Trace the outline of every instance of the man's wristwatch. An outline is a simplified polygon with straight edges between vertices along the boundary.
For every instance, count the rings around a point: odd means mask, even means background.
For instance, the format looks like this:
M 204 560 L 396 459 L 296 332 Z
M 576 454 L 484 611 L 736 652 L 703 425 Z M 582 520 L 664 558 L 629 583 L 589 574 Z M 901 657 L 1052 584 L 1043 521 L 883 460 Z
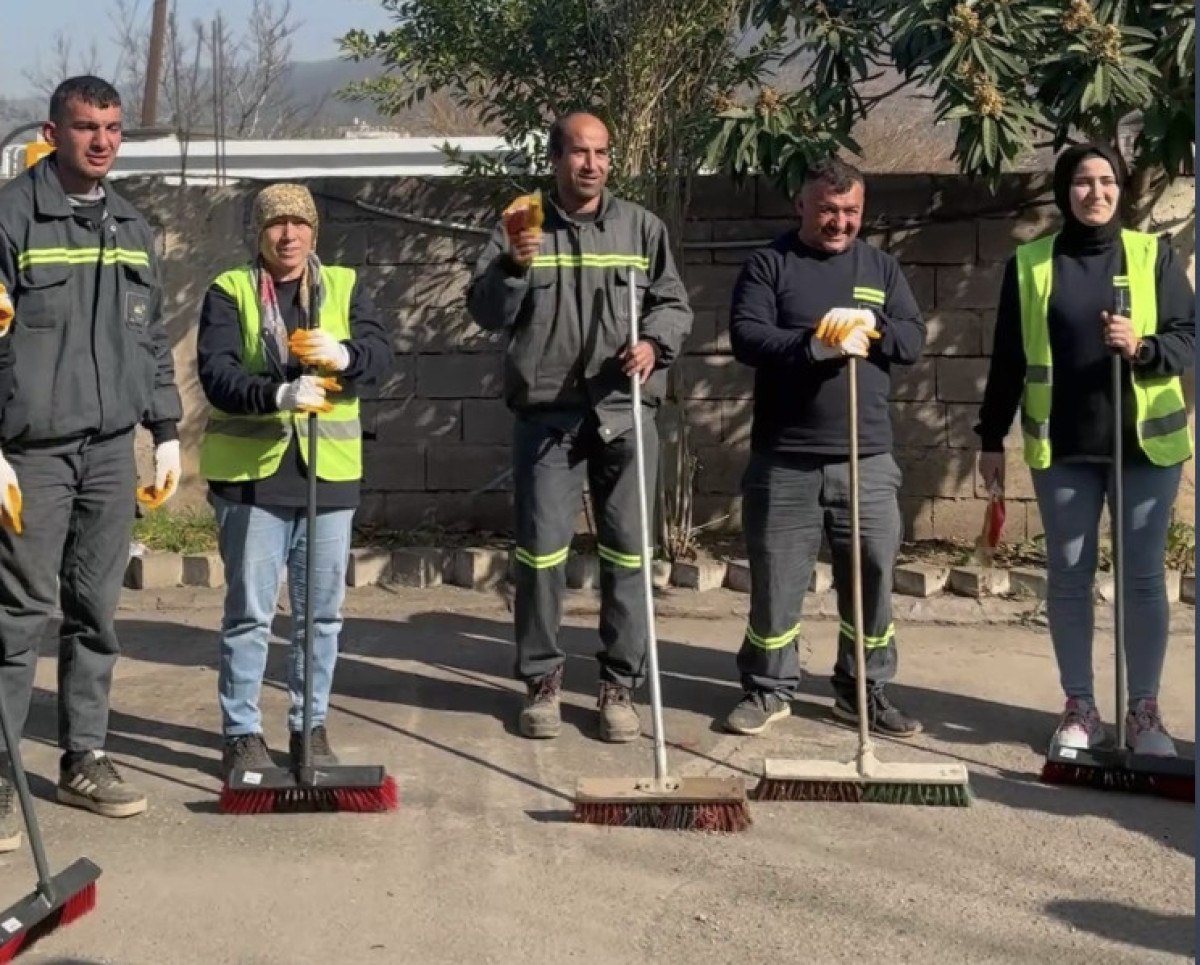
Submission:
M 1153 352 L 1153 346 L 1147 339 L 1139 339 L 1134 352 L 1134 362 L 1137 364 L 1146 364 L 1151 360 Z

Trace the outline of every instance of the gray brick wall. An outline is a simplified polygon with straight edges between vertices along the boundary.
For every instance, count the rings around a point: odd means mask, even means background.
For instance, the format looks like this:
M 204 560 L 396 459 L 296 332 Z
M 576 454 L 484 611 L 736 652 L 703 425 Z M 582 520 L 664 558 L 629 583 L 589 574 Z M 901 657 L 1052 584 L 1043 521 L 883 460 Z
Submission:
M 358 267 L 392 333 L 397 367 L 364 403 L 366 473 L 361 521 L 400 528 L 427 525 L 507 530 L 510 523 L 510 481 L 505 477 L 512 420 L 501 397 L 501 338 L 477 329 L 464 313 L 463 296 L 482 239 L 380 216 L 355 204 L 361 201 L 425 218 L 487 224 L 498 207 L 489 186 L 467 190 L 445 181 L 323 179 L 311 181 L 322 215 L 319 246 L 323 259 Z M 914 538 L 972 538 L 979 530 L 984 504 L 974 478 L 974 422 L 984 380 L 1003 263 L 1017 244 L 1053 227 L 1042 175 L 1007 177 L 995 195 L 959 176 L 875 175 L 868 181 L 866 238 L 897 255 L 930 327 L 926 354 L 915 366 L 896 370 L 892 400 L 898 459 L 906 474 L 902 502 L 907 533 Z M 752 375 L 731 356 L 727 330 L 729 295 L 747 248 L 687 249 L 683 269 L 697 322 L 679 365 L 699 468 L 695 504 L 697 523 L 722 518 L 726 527 L 738 524 L 738 484 L 749 446 Z M 185 445 L 185 501 L 201 502 L 204 489 L 193 473 L 207 409 L 195 378 L 195 323 L 203 292 L 217 272 L 246 256 L 245 237 L 252 187 L 177 189 L 150 182 L 126 182 L 127 192 L 161 231 L 171 330 L 186 412 L 182 433 Z M 732 242 L 771 238 L 794 225 L 793 205 L 768 184 L 752 181 L 736 188 L 723 178 L 698 181 L 685 242 Z M 1009 435 L 1009 538 L 1035 536 L 1041 524 L 1013 436 Z M 1191 182 L 1180 185 L 1161 205 L 1156 228 L 1172 230 L 1189 260 L 1195 257 Z M 1176 514 L 1193 520 L 1194 480 L 1190 464 Z

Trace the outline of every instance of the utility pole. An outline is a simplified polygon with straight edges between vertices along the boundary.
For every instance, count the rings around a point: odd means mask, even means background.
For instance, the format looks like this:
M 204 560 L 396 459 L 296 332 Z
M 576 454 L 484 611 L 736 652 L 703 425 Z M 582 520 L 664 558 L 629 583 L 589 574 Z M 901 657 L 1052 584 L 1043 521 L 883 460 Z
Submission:
M 146 70 L 141 122 L 143 128 L 153 128 L 157 122 L 157 105 L 159 89 L 161 85 L 161 75 L 164 40 L 166 31 L 167 9 L 168 0 L 154 0 L 151 31 L 148 50 L 148 61 Z

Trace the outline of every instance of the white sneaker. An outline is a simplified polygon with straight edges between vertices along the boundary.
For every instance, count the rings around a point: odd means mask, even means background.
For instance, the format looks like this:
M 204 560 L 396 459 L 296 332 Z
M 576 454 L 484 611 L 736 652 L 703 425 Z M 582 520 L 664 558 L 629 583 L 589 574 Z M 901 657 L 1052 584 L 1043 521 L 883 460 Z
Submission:
M 1105 732 L 1101 719 L 1095 705 L 1083 698 L 1068 698 L 1060 722 L 1051 739 L 1051 748 L 1069 748 L 1086 750 L 1105 743 Z
M 1176 751 L 1172 739 L 1166 730 L 1159 712 L 1157 701 L 1153 699 L 1144 699 L 1135 702 L 1130 708 L 1126 718 L 1126 743 L 1135 754 L 1164 757 L 1176 757 Z

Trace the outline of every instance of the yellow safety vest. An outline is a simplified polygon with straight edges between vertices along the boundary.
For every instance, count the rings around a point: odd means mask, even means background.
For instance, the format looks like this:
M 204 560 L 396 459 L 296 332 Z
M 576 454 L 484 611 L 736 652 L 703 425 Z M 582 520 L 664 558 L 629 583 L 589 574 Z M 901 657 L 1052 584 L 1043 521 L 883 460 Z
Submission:
M 205 479 L 226 482 L 246 482 L 268 478 L 276 472 L 295 433 L 303 460 L 308 460 L 307 434 L 308 418 L 306 413 L 284 412 L 251 415 L 227 413 L 212 409 L 201 445 L 200 472 Z M 317 478 L 333 482 L 362 478 L 361 428 L 358 399 L 346 393 L 330 397 L 334 410 L 317 418 Z M 260 310 L 253 268 L 244 265 L 218 276 L 214 284 L 236 301 L 243 339 L 243 365 L 253 374 L 267 373 L 267 361 L 262 339 Z M 323 302 L 318 314 L 317 326 L 341 341 L 350 339 L 350 302 L 356 276 L 352 268 L 321 266 Z
M 1048 323 L 1048 304 L 1053 281 L 1051 268 L 1055 234 L 1018 246 L 1016 256 L 1026 374 L 1022 411 L 1025 462 L 1034 469 L 1049 467 L 1052 458 L 1049 434 L 1053 369 Z M 1139 444 L 1153 465 L 1169 466 L 1184 462 L 1193 452 L 1181 379 L 1177 376 L 1152 375 L 1134 370 L 1132 380 L 1136 409 L 1136 427 Z M 1129 288 L 1132 325 L 1140 338 L 1157 332 L 1155 269 L 1159 241 L 1155 235 L 1122 229 L 1121 235 Z

